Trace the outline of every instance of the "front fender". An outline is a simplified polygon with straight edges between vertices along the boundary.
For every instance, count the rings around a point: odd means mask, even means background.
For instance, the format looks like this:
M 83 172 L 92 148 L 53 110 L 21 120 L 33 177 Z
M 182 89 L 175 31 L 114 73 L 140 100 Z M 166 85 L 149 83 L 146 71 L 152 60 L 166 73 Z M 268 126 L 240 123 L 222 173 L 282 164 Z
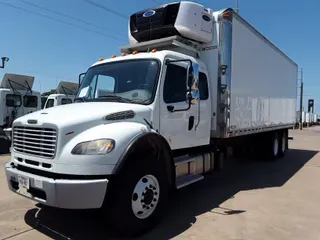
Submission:
M 132 141 L 140 135 L 153 130 L 141 123 L 133 122 L 117 122 L 113 123 L 107 124 L 102 124 L 88 129 L 77 135 L 64 145 L 59 157 L 57 158 L 56 163 L 64 164 L 81 165 L 116 165 L 125 150 Z M 115 142 L 115 147 L 110 153 L 103 155 L 75 155 L 71 154 L 72 149 L 79 143 L 92 140 L 100 139 L 105 138 L 113 139 Z

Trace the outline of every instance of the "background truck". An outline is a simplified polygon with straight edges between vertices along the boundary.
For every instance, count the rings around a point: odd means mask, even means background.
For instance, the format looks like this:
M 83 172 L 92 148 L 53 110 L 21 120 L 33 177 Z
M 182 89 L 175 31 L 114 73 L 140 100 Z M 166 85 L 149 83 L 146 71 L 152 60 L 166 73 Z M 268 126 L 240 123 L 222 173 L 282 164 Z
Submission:
M 82 79 L 75 103 L 43 110 L 15 120 L 13 128 L 14 133 L 12 158 L 5 168 L 9 188 L 14 192 L 49 206 L 72 209 L 99 209 L 110 225 L 126 234 L 138 235 L 152 228 L 161 218 L 170 204 L 169 197 L 173 191 L 203 179 L 205 175 L 220 167 L 221 157 L 229 146 L 237 150 L 248 147 L 253 148 L 263 157 L 269 160 L 284 156 L 288 146 L 288 129 L 295 125 L 297 86 L 297 65 L 286 55 L 230 8 L 215 12 L 197 3 L 181 1 L 141 11 L 130 16 L 128 30 L 131 45 L 121 48 L 122 55 L 99 61 L 89 68 Z
M 79 87 L 79 85 L 78 83 L 63 81 L 61 81 L 58 86 L 54 94 L 50 94 L 47 99 L 45 103 L 44 108 L 48 108 L 57 106 L 62 105 L 73 103 Z
M 32 90 L 33 85 L 34 81 L 34 77 L 30 76 L 16 74 L 12 74 L 6 73 L 4 76 L 0 85 L 0 153 L 6 153 L 9 151 L 11 135 L 11 128 L 13 121 L 17 118 L 41 109 L 40 98 L 40 93 Z

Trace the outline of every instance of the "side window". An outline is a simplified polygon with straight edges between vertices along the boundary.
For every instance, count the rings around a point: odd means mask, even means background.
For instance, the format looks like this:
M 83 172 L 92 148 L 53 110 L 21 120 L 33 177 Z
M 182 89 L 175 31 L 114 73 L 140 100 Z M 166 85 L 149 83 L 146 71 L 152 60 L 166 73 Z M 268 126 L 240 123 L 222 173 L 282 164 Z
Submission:
M 45 108 L 50 108 L 54 106 L 54 99 L 51 99 L 47 100 L 47 102 Z
M 167 71 L 164 83 L 164 90 L 163 94 L 164 102 L 167 103 L 173 103 L 182 102 L 186 100 L 186 90 L 187 92 L 186 81 L 187 72 L 186 68 L 176 65 L 172 64 L 168 64 L 170 65 L 167 65 Z
M 206 75 L 204 73 L 200 72 L 199 75 L 199 86 L 200 96 L 200 100 L 207 100 L 209 96 L 208 86 L 207 79 Z
M 29 108 L 36 108 L 38 105 L 38 97 L 36 96 L 24 96 L 23 99 L 23 106 Z
M 72 100 L 68 98 L 62 98 L 61 101 L 61 105 L 69 104 L 72 103 Z
M 6 97 L 6 106 L 9 107 L 20 107 L 22 103 L 21 102 L 21 96 L 16 94 L 7 94 Z

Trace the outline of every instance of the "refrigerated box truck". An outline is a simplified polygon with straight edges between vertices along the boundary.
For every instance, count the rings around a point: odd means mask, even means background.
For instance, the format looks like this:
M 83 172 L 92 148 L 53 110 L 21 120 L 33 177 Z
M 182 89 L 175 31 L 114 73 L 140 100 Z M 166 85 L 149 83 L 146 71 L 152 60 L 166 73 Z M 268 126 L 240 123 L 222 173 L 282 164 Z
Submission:
M 179 189 L 203 179 L 205 175 L 220 167 L 221 154 L 230 146 L 236 149 L 251 146 L 258 150 L 261 156 L 267 156 L 269 160 L 284 156 L 288 146 L 288 129 L 294 127 L 297 90 L 297 64 L 245 20 L 230 8 L 216 11 L 196 3 L 183 1 L 164 5 L 135 13 L 130 16 L 128 27 L 130 45 L 121 48 L 121 55 L 98 61 L 89 68 L 82 79 L 75 103 L 43 110 L 15 120 L 12 158 L 5 168 L 9 187 L 11 191 L 46 205 L 58 208 L 77 209 L 100 209 L 110 225 L 124 233 L 138 235 L 152 228 L 166 211 L 171 190 Z

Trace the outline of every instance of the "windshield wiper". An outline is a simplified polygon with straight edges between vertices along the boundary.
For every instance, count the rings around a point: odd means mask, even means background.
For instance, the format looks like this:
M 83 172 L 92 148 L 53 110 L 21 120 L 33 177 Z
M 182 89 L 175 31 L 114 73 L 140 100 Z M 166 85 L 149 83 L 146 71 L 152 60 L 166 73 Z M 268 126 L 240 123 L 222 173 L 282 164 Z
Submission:
M 79 98 L 75 98 L 74 101 L 75 103 L 77 100 L 81 100 L 83 102 L 87 102 L 85 98 L 83 97 L 77 97 Z
M 130 99 L 124 98 L 120 96 L 113 94 L 109 94 L 107 95 L 99 96 L 98 100 L 100 98 L 112 99 L 128 103 L 132 102 Z

